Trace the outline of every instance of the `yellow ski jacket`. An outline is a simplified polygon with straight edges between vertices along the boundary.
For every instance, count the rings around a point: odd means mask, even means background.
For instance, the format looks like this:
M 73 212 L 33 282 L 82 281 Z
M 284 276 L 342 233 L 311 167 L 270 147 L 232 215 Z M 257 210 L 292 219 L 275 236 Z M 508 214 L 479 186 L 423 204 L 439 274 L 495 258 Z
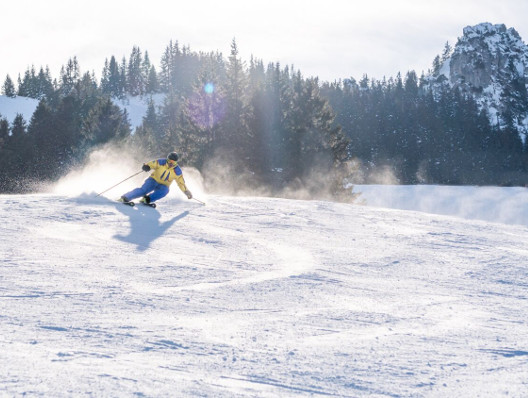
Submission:
M 153 171 L 150 177 L 154 179 L 158 183 L 168 186 L 170 186 L 173 181 L 175 180 L 182 192 L 188 191 L 182 174 L 182 170 L 176 162 L 176 166 L 170 166 L 167 161 L 167 159 L 157 159 L 146 163 Z

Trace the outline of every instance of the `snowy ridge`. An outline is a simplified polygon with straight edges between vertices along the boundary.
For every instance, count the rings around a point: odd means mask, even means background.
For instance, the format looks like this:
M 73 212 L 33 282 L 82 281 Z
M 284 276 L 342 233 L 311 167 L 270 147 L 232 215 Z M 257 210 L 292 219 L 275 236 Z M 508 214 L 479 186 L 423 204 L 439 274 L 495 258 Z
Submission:
M 474 26 L 468 26 L 463 29 L 464 38 L 468 40 L 475 39 L 479 39 L 483 38 L 490 48 L 490 51 L 494 52 L 503 51 L 509 51 L 514 49 L 523 50 L 525 45 L 518 33 L 514 28 L 508 28 L 503 24 L 482 23 Z M 507 48 L 502 44 L 508 44 Z
M 528 280 L 527 227 L 474 221 L 422 213 L 325 202 L 260 198 L 206 197 L 207 207 L 174 196 L 160 203 L 157 209 L 137 206 L 132 208 L 89 193 L 71 197 L 45 194 L 1 196 L 0 303 L 0 396 L 203 396 L 212 397 L 341 396 L 526 396 L 528 392 L 527 296 Z

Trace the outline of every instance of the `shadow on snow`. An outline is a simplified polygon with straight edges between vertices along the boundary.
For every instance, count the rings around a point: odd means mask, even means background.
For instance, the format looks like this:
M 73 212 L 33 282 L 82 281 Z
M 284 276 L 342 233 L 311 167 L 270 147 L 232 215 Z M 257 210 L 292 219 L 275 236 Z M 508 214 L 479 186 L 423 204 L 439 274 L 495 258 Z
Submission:
M 125 242 L 135 244 L 140 251 L 145 251 L 150 247 L 151 243 L 160 237 L 176 222 L 182 219 L 188 215 L 190 211 L 185 211 L 167 221 L 161 222 L 161 213 L 156 209 L 141 205 L 130 207 L 117 202 L 116 207 L 120 212 L 129 217 L 130 223 L 130 230 L 128 235 L 117 234 L 113 237 Z

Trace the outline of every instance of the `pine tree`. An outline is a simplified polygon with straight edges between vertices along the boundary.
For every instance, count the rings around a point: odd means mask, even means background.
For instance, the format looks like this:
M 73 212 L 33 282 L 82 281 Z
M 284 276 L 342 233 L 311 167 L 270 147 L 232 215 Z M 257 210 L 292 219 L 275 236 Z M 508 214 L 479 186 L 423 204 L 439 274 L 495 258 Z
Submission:
M 140 48 L 136 46 L 134 46 L 129 60 L 127 72 L 127 90 L 132 96 L 136 96 L 143 95 L 145 91 L 145 81 L 146 77 L 144 73 L 144 68 L 142 54 Z
M 74 105 L 76 109 L 77 115 L 81 121 L 88 117 L 94 108 L 101 99 L 101 93 L 97 85 L 96 78 L 87 71 L 76 84 L 75 89 L 72 93 L 75 97 Z
M 77 81 L 75 86 L 76 94 L 80 99 L 85 100 L 90 98 L 94 98 L 100 96 L 99 89 L 95 77 L 91 73 L 87 72 Z
M 160 85 L 158 79 L 155 67 L 151 66 L 147 77 L 145 91 L 146 94 L 153 94 L 158 93 L 160 89 Z
M 143 127 L 148 129 L 154 132 L 160 130 L 160 124 L 158 116 L 156 110 L 154 101 L 151 98 L 148 102 L 147 112 L 143 118 L 143 124 L 142 122 Z
M 288 178 L 284 172 L 287 168 L 289 153 L 288 141 L 291 126 L 290 117 L 292 112 L 293 94 L 293 90 L 290 72 L 288 68 L 281 69 L 280 63 L 268 65 L 266 73 L 266 82 L 263 103 L 259 106 L 255 103 L 255 116 L 259 118 L 261 122 L 260 128 L 256 127 L 254 133 L 258 141 L 255 147 L 257 148 L 256 155 L 260 160 L 257 164 L 261 163 L 261 167 L 271 173 L 272 184 L 275 188 L 279 189 Z
M 60 85 L 59 89 L 63 97 L 64 96 L 71 95 L 80 77 L 80 69 L 76 56 L 68 60 L 66 66 L 62 66 L 60 74 Z
M 125 94 L 125 83 L 126 77 L 123 73 L 123 70 L 121 70 L 114 56 L 112 56 L 110 61 L 109 68 L 109 73 L 108 88 L 110 96 L 114 98 L 122 98 Z
M 39 73 L 36 77 L 35 85 L 36 85 L 34 94 L 36 99 L 41 99 L 45 97 L 49 97 L 53 95 L 54 91 L 53 84 L 51 78 L 50 72 L 48 66 L 45 71 L 41 66 Z
M 12 136 L 15 137 L 20 137 L 25 136 L 25 135 L 27 131 L 27 125 L 25 120 L 24 119 L 22 114 L 18 113 L 17 113 L 13 122 L 12 129 L 11 128 Z
M 331 170 L 341 161 L 346 159 L 348 143 L 340 132 L 340 128 L 335 129 L 333 125 L 334 115 L 326 100 L 321 97 L 317 79 L 303 79 L 299 71 L 293 78 L 293 98 L 291 110 L 289 117 L 289 128 L 286 147 L 287 160 L 285 172 L 287 178 L 291 181 L 298 178 L 308 181 L 310 174 L 318 168 L 325 170 Z
M 13 82 L 9 75 L 7 75 L 3 85 L 2 88 L 2 94 L 8 97 L 12 98 L 16 97 L 16 90 Z
M 105 61 L 101 76 L 101 81 L 100 83 L 101 89 L 104 94 L 108 94 L 109 78 L 109 62 L 107 57 Z
M 272 144 L 271 121 L 271 105 L 268 101 L 268 97 L 266 75 L 262 60 L 256 60 L 252 57 L 250 62 L 249 75 L 249 84 L 251 96 L 250 105 L 252 110 L 248 123 L 248 127 L 251 132 L 251 145 L 253 149 L 251 153 L 252 159 L 252 170 L 264 180 L 262 181 L 269 185 L 272 181 L 272 152 L 271 148 Z
M 442 63 L 444 62 L 452 55 L 453 49 L 449 42 L 447 41 L 445 44 L 441 59 Z
M 10 166 L 14 170 L 19 169 L 20 171 L 15 174 L 18 179 L 22 179 L 28 175 L 28 170 L 31 160 L 30 142 L 27 135 L 27 124 L 22 114 L 17 114 L 12 124 L 10 140 L 9 141 L 9 149 L 13 152 L 14 157 Z
M 11 134 L 4 145 L 0 147 L 0 191 L 12 193 L 18 193 L 27 192 L 28 186 L 26 183 L 26 178 L 30 177 L 29 167 L 32 161 L 30 147 L 30 141 L 27 135 L 27 126 L 22 114 L 17 114 L 13 122 L 11 130 Z M 3 136 L 7 125 L 5 121 L 0 121 L 0 128 Z
M 213 156 L 214 148 L 218 143 L 218 132 L 219 126 L 224 117 L 226 112 L 225 99 L 225 95 L 218 83 L 219 78 L 215 70 L 206 64 L 194 84 L 194 94 L 189 97 L 185 102 L 180 120 L 182 125 L 180 140 L 184 146 L 183 150 L 189 162 L 197 167 L 201 168 L 205 162 L 207 157 Z
M 433 74 L 434 76 L 438 76 L 442 65 L 441 59 L 439 55 L 438 55 L 434 58 L 433 63 Z
M 54 112 L 55 118 L 55 128 L 56 134 L 54 162 L 60 168 L 72 167 L 82 160 L 82 152 L 81 147 L 83 140 L 81 130 L 83 123 L 81 115 L 79 111 L 79 100 L 72 95 L 61 98 L 56 111 Z
M 33 98 L 37 98 L 37 88 L 35 70 L 34 66 L 27 69 L 24 74 L 24 77 L 21 81 L 19 76 L 18 93 L 19 96 Z
M 173 136 L 177 130 L 182 106 L 182 99 L 174 94 L 169 94 L 164 99 L 163 105 L 161 107 L 158 119 L 159 125 L 159 129 L 153 132 L 152 143 L 153 141 L 153 148 L 156 153 L 164 152 L 167 150 L 163 146 L 162 142 L 166 137 Z
M 105 99 L 100 99 L 97 103 L 91 110 L 89 114 L 83 123 L 83 135 L 90 147 L 107 143 L 113 140 L 121 140 L 127 137 L 130 133 L 129 127 L 124 122 L 122 113 L 120 108 L 113 103 L 111 99 L 107 98 Z
M 31 157 L 33 161 L 29 167 L 33 175 L 40 179 L 48 179 L 57 174 L 56 165 L 54 161 L 56 154 L 57 147 L 60 137 L 56 127 L 54 115 L 46 100 L 41 100 L 32 116 L 28 129 L 28 135 L 31 142 Z
M 167 46 L 161 59 L 161 69 L 159 79 L 162 91 L 167 93 L 171 93 L 175 91 L 175 82 L 176 58 L 181 54 L 180 52 L 179 45 L 177 41 L 173 44 L 172 39 L 168 46 Z
M 154 92 L 150 89 L 149 85 L 149 81 L 151 72 L 153 70 L 155 75 L 155 69 L 152 69 L 154 65 L 151 65 L 150 59 L 147 51 L 146 50 L 141 63 L 141 72 L 143 84 L 143 93 L 151 94 Z
M 121 63 L 119 67 L 119 81 L 118 92 L 120 93 L 118 98 L 125 98 L 128 88 L 127 66 L 127 62 L 125 57 L 123 57 Z
M 154 102 L 151 98 L 148 102 L 147 110 L 141 125 L 137 127 L 132 138 L 132 141 L 135 146 L 143 147 L 146 152 L 155 155 L 157 152 L 157 141 L 162 135 L 158 133 L 162 128 L 160 119 L 156 111 Z
M 218 146 L 225 151 L 232 153 L 233 158 L 242 162 L 248 157 L 249 147 L 249 130 L 247 126 L 248 116 L 248 99 L 246 95 L 248 91 L 248 84 L 244 62 L 240 59 L 235 39 L 233 39 L 231 46 L 231 52 L 228 61 L 226 72 L 225 92 L 226 98 L 226 115 L 224 121 L 217 137 Z
M 9 139 L 9 124 L 8 120 L 0 115 L 0 149 L 2 149 L 6 147 Z

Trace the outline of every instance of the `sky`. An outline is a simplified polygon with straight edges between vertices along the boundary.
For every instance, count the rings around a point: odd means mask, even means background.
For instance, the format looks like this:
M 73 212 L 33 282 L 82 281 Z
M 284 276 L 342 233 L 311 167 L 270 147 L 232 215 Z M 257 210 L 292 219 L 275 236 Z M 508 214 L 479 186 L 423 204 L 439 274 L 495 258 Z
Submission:
M 158 67 L 163 52 L 171 40 L 190 47 L 192 51 L 218 51 L 228 57 L 232 40 L 236 40 L 242 60 L 249 62 L 252 55 L 266 63 L 279 62 L 283 65 L 292 65 L 306 77 L 317 76 L 325 82 L 352 77 L 359 79 L 365 74 L 374 78 L 388 77 L 414 69 L 418 74 L 429 69 L 435 56 L 441 53 L 447 41 L 454 45 L 466 26 L 487 22 L 514 27 L 526 43 L 528 39 L 528 2 L 524 0 L 400 0 L 270 0 L 263 2 L 243 0 L 198 0 L 188 1 L 158 0 L 151 2 L 135 0 L 48 0 L 44 2 L 35 0 L 2 0 L 1 7 L 0 35 L 3 55 L 0 64 L 0 84 L 8 73 L 14 81 L 32 65 L 37 69 L 48 66 L 54 78 L 58 77 L 61 67 L 73 56 L 77 56 L 82 72 L 94 72 L 99 79 L 105 60 L 113 55 L 120 61 L 124 55 L 128 60 L 133 46 L 139 46 L 142 52 L 148 51 L 151 62 Z

